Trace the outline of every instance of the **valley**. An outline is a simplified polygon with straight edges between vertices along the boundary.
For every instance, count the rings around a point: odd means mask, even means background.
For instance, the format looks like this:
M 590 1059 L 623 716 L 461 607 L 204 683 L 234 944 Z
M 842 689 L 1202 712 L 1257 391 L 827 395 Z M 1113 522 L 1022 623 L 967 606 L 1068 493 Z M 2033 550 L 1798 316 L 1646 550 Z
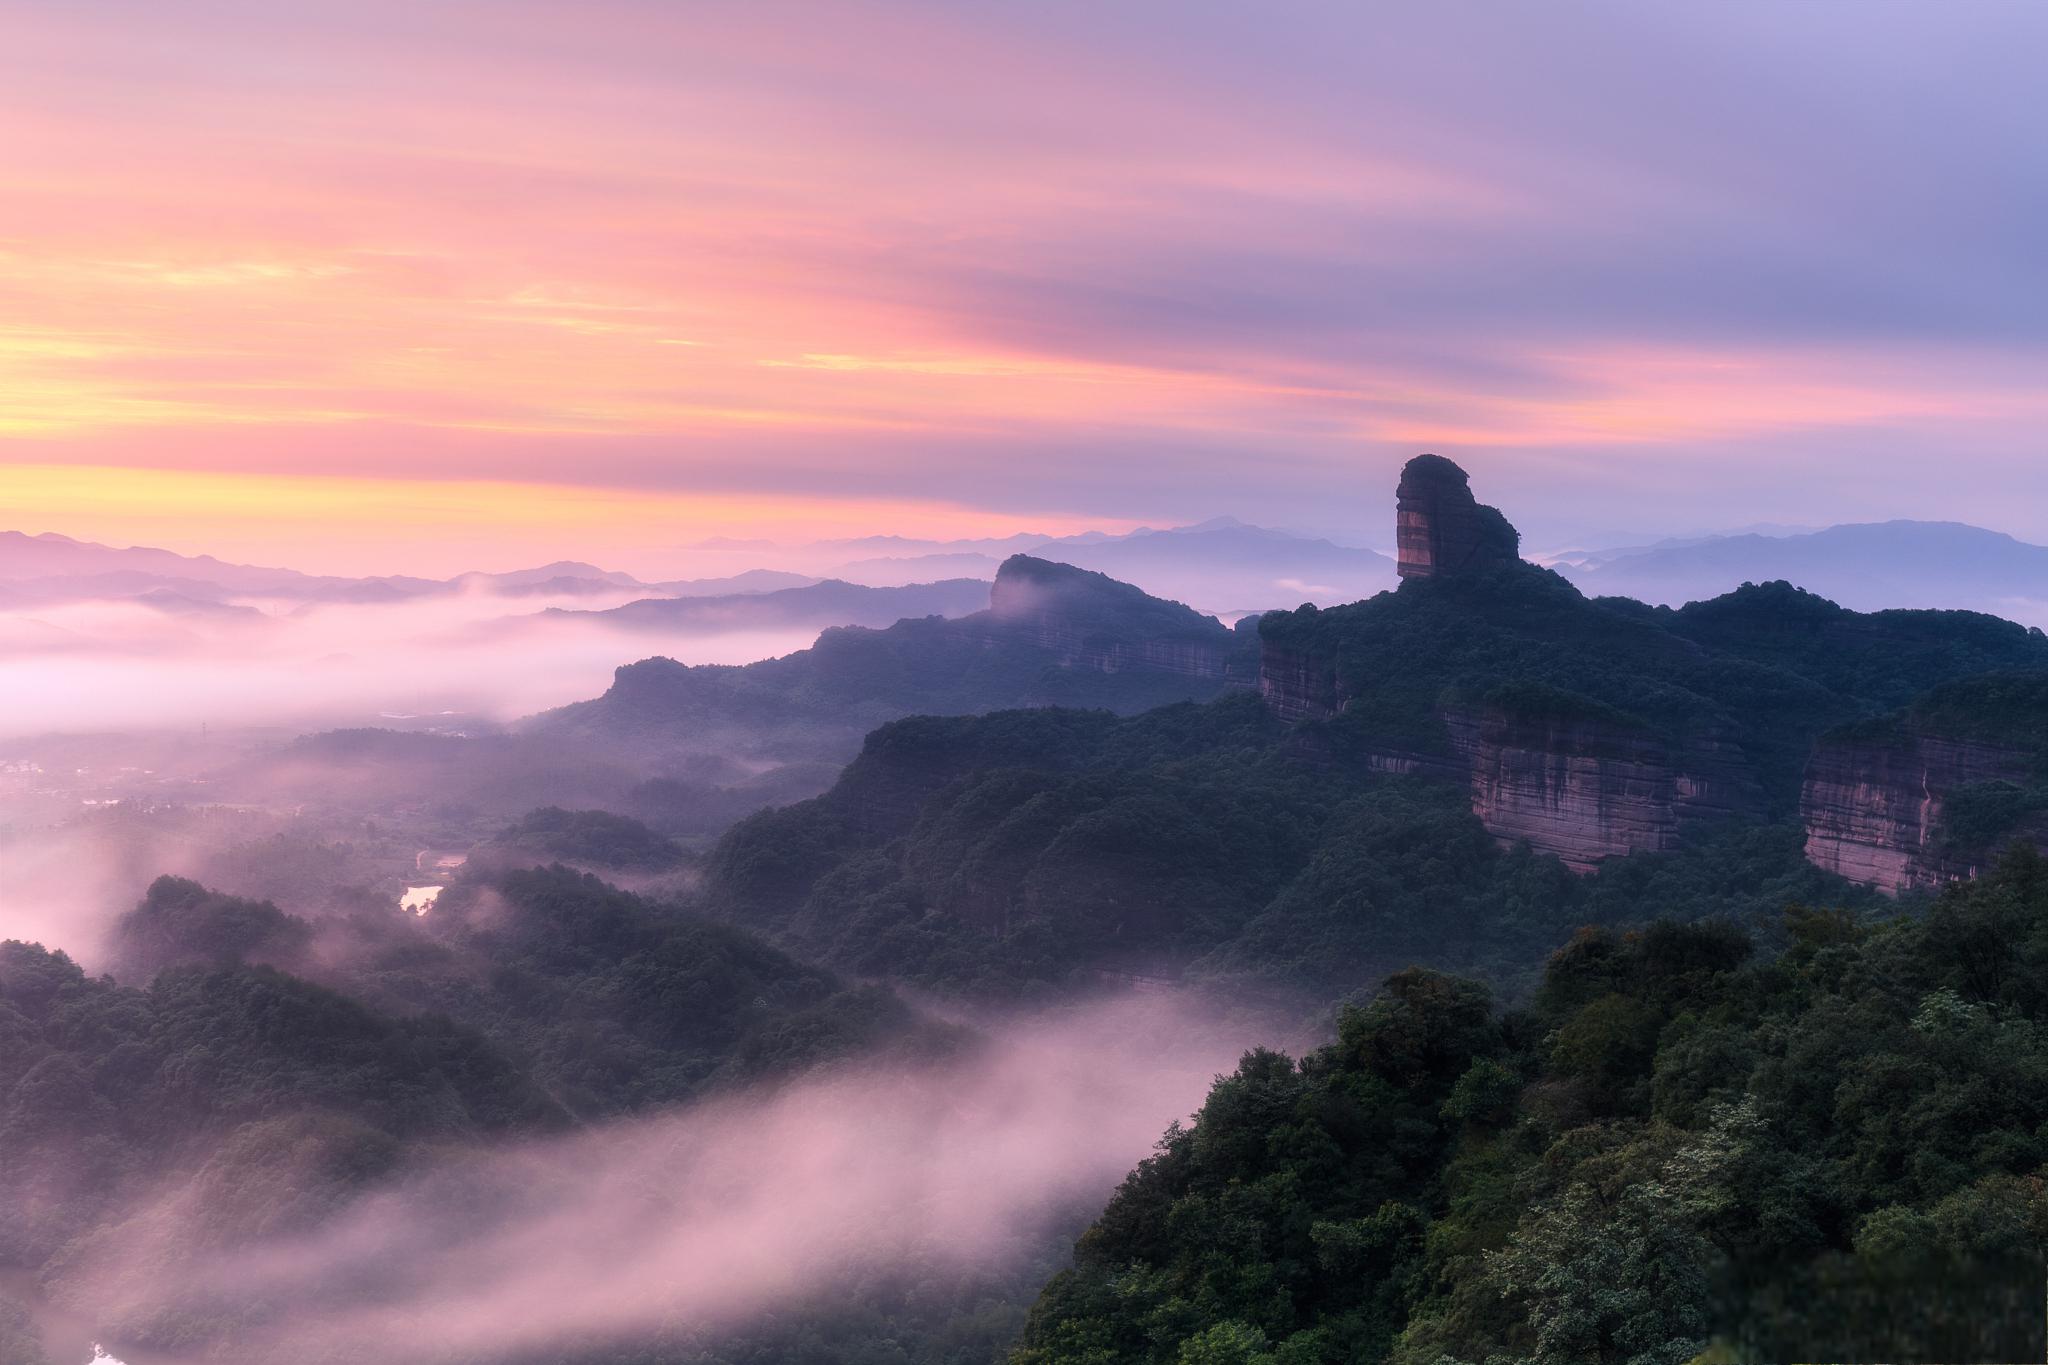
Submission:
M 1874 954 L 1988 913 L 1999 885 L 2032 895 L 2048 728 L 2048 646 L 2040 632 L 1972 612 L 1853 612 L 1780 582 L 1675 609 L 1600 597 L 1518 557 L 1515 531 L 1450 462 L 1423 456 L 1402 477 L 1400 587 L 1352 604 L 1258 613 L 1232 626 L 1093 572 L 1020 554 L 1001 562 L 985 610 L 826 629 L 810 648 L 747 665 L 633 662 L 600 697 L 516 721 L 457 717 L 293 735 L 267 730 L 23 740 L 6 768 L 10 931 L 0 986 L 18 1046 L 8 1078 L 15 1263 L 32 1266 L 36 1309 L 88 1316 L 133 1364 L 291 1349 L 308 1360 L 306 1284 L 287 1274 L 256 1295 L 192 1286 L 136 1298 L 135 1267 L 180 1245 L 265 1246 L 288 1226 L 325 1266 L 356 1236 L 387 1240 L 400 1262 L 441 1244 L 489 1246 L 562 1216 L 507 1189 L 442 1232 L 372 1221 L 396 1188 L 433 1207 L 506 1173 L 455 1155 L 532 1145 L 550 1188 L 579 1201 L 576 1144 L 645 1144 L 635 1129 L 778 1095 L 856 1107 L 908 1074 L 935 1096 L 980 1092 L 986 1067 L 1080 1063 L 1082 1032 L 1165 1028 L 1154 1048 L 1195 1047 L 1171 1090 L 1117 1111 L 1124 1135 L 1005 1206 L 1002 1256 L 970 1270 L 938 1230 L 834 1260 L 827 1297 L 750 1326 L 634 1329 L 707 1362 L 864 1339 L 877 1312 L 919 1360 L 944 1360 L 963 1331 L 993 1354 L 1021 1332 L 1017 1362 L 1084 1360 L 1075 1342 L 1162 1330 L 1091 1300 L 1121 1256 L 1151 1264 L 1147 1313 L 1194 1314 L 1183 1267 L 1129 1201 L 1198 1199 L 1213 1170 L 1239 1086 L 1324 1112 L 1323 1084 L 1381 1086 L 1374 1124 L 1414 1102 L 1465 1127 L 1331 1139 L 1411 1152 L 1385 1192 L 1316 1195 L 1319 1269 L 1261 1273 L 1467 1276 L 1414 1239 L 1433 1218 L 1483 1241 L 1514 1217 L 1385 1202 L 1552 1132 L 1650 1111 L 1712 1143 L 1731 1120 L 1700 1091 L 1681 1105 L 1639 1069 L 1681 1043 L 1672 1021 L 1761 972 L 1778 999 L 1840 943 Z M 1483 1329 L 1459 1298 L 1320 1302 L 1304 1283 L 1287 1318 L 1253 1313 L 1203 1330 L 1382 1354 Z M 405 1314 L 403 1286 L 353 1268 L 318 1335 L 435 1361 L 544 1344 L 466 1327 L 395 1343 L 368 1313 Z M 1057 1276 L 1062 1251 L 1145 1143 L 1248 1046 L 1191 1131 L 1175 1128 Z M 1621 1030 L 1577 1061 L 1528 1030 Z M 937 1275 L 952 1295 L 909 1308 L 902 1274 Z M 997 1063 L 992 1052 L 1048 1030 L 1068 1041 Z M 669 1236 L 710 1236 L 707 1212 L 681 1208 Z M 1076 1081 L 1017 1078 L 1070 1105 Z M 850 1189 L 899 1179 L 857 1165 Z M 87 1163 L 61 1155 L 99 1131 Z M 1681 1160 L 1655 1144 L 1628 1161 Z

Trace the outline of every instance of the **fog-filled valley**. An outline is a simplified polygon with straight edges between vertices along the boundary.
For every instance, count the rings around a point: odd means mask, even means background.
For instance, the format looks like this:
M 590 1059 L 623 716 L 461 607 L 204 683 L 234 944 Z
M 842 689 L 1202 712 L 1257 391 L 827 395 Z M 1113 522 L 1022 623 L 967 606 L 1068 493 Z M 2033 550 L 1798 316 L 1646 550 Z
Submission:
M 1580 1359 L 1633 1332 L 1660 1358 L 1882 1340 L 2033 1343 L 2020 1303 L 2043 1127 L 2038 944 L 2048 932 L 2048 639 L 1982 612 L 1851 610 L 1781 580 L 1673 608 L 1598 596 L 1520 555 L 1519 535 L 1450 462 L 1424 455 L 1403 472 L 1399 589 L 1226 620 L 1042 553 L 1008 552 L 985 581 L 851 590 L 842 580 L 640 584 L 565 565 L 497 580 L 366 586 L 290 583 L 299 605 L 195 622 L 138 599 L 102 603 L 104 634 L 20 651 L 0 799 L 1 1340 L 13 1361 L 316 1361 L 947 1362 L 1477 1360 L 1504 1343 L 1536 1360 Z M 1968 1322 L 1900 1284 L 1975 1285 Z M 1801 1107 L 1817 1092 L 1859 1116 L 1840 1126 Z M 93 692 L 94 668 L 135 694 L 118 706 Z
M 1480 4 L 549 0 L 0 0 L 0 1262 L 0 1365 L 1954 1365 L 2048 1359 L 2048 206 L 2039 0 Z

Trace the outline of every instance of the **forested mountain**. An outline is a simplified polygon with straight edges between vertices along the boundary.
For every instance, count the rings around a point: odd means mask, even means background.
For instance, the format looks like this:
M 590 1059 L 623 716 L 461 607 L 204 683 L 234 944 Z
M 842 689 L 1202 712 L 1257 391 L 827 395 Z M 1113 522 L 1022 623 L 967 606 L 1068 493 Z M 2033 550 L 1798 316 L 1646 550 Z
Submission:
M 1577 924 L 1642 919 L 1650 915 L 1772 915 L 1789 898 L 1866 905 L 1868 894 L 1805 863 L 1796 825 L 1737 821 L 1685 850 L 1619 857 L 1585 878 L 1525 846 L 1503 849 L 1487 833 L 1458 785 L 1342 763 L 1275 719 L 1252 695 L 1121 718 L 1104 713 L 1039 710 L 973 718 L 905 720 L 878 730 L 831 794 L 743 820 L 710 855 L 704 899 L 711 912 L 775 933 L 797 950 L 859 973 L 898 976 L 963 996 L 1070 989 L 1110 974 L 1230 980 L 1234 985 L 1329 1000 L 1417 960 L 1520 979 Z
M 809 650 L 744 666 L 687 666 L 661 657 L 623 666 L 605 696 L 538 716 L 529 727 L 537 734 L 587 737 L 593 743 L 759 755 L 780 759 L 852 756 L 862 735 L 882 722 L 913 714 L 959 714 L 1049 704 L 1103 707 L 1128 714 L 1172 701 L 1211 698 L 1233 684 L 1250 685 L 1256 670 L 1256 638 L 1176 603 L 1166 602 L 1096 573 L 1019 555 L 1006 561 L 992 586 L 989 609 L 951 620 L 931 616 L 902 620 L 882 630 L 849 627 L 826 630 Z
M 1874 876 L 1852 856 L 1810 858 L 1833 818 L 1853 847 L 1889 839 L 1854 802 L 1893 800 L 1872 769 L 1837 813 L 1810 767 L 1829 742 L 1942 687 L 1986 687 L 2047 724 L 2048 638 L 2009 622 L 1965 612 L 1851 612 L 1783 583 L 1755 585 L 1680 610 L 1585 596 L 1558 575 L 1513 557 L 1514 531 L 1492 509 L 1476 508 L 1456 465 L 1418 461 L 1402 484 L 1417 556 L 1401 588 L 1346 607 L 1269 613 L 1259 619 L 1259 690 L 1127 717 L 1051 709 L 895 722 L 876 731 L 830 793 L 738 824 L 708 860 L 705 904 L 714 913 L 779 935 L 797 950 L 860 973 L 903 976 L 935 990 L 1040 992 L 1121 975 L 1217 980 L 1328 999 L 1419 961 L 1516 984 L 1577 924 L 1720 916 L 1771 919 L 1790 898 L 1862 906 L 1871 898 L 1834 873 L 1896 891 L 1935 875 Z M 2016 748 L 2007 768 L 1893 773 L 1956 867 L 1979 861 L 2032 818 L 2036 798 L 1968 778 L 2028 773 L 2037 751 Z M 1500 548 L 1480 555 L 1455 537 L 1491 536 Z M 1953 786 L 1957 818 L 1941 819 Z
M 705 1087 L 873 1048 L 889 1041 L 942 1046 L 947 1032 L 927 1025 L 883 989 L 853 986 L 770 947 L 752 934 L 660 906 L 559 865 L 492 869 L 458 878 L 421 917 L 366 895 L 327 914 L 299 918 L 270 904 L 219 894 L 183 878 L 162 877 L 116 928 L 114 951 L 122 979 L 144 983 L 171 974 L 254 964 L 296 974 L 395 1017 L 445 1017 L 487 1039 L 569 1111 L 585 1117 L 687 1098 Z M 521 828 L 589 831 L 547 811 Z

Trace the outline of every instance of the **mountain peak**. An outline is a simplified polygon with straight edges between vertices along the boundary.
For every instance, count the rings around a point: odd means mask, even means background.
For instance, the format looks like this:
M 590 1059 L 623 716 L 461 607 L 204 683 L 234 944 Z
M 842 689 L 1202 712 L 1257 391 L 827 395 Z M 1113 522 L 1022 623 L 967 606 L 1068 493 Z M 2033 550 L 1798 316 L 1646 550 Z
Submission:
M 1222 630 L 1220 623 L 1180 603 L 1154 597 L 1139 588 L 1098 572 L 1018 553 L 1003 561 L 991 590 L 991 613 L 1000 620 L 1021 620 L 1056 616 L 1074 623 L 1114 621 L 1130 626 L 1142 621 L 1175 629 Z
M 1425 453 L 1410 460 L 1404 467 L 1397 492 L 1398 573 L 1404 578 L 1442 576 L 1519 558 L 1519 533 L 1496 508 L 1477 503 L 1470 490 L 1468 473 L 1450 459 Z

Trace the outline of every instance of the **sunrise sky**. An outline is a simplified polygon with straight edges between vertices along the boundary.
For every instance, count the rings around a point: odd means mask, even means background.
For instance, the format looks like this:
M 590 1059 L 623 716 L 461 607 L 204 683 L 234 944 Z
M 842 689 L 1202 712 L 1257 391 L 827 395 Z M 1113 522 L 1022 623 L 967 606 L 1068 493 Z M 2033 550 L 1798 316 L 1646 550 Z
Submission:
M 572 556 L 667 572 L 702 538 L 976 534 L 1189 522 L 1220 514 L 1382 543 L 1395 468 L 1425 448 L 1463 461 L 1538 545 L 1778 522 L 1948 517 L 2048 540 L 2048 165 L 2047 4 L 1738 4 L 834 3 L 92 0 L 0 5 L 0 525 L 338 571 L 450 571 Z

